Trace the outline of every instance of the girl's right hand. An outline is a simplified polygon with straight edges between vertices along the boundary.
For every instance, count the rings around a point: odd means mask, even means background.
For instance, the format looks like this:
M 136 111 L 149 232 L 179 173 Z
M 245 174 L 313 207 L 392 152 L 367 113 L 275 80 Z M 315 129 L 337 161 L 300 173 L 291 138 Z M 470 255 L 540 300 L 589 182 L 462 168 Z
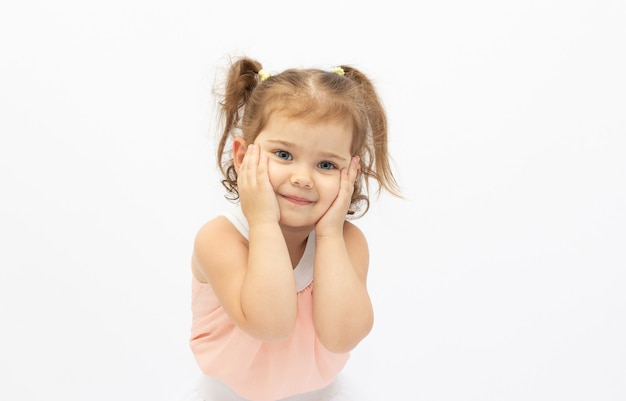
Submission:
M 275 193 L 269 179 L 268 170 L 268 156 L 261 152 L 258 145 L 250 144 L 247 149 L 238 174 L 237 182 L 240 201 L 244 215 L 245 215 L 250 225 L 266 223 L 274 223 L 279 221 L 280 215 L 278 204 Z

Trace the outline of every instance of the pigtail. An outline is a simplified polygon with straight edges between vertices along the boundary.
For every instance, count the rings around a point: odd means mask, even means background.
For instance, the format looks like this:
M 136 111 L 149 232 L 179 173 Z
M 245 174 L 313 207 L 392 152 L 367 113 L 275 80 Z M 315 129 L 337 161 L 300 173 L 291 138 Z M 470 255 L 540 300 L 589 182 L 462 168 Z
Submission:
M 359 88 L 364 102 L 370 133 L 366 142 L 363 147 L 365 150 L 365 155 L 360 155 L 363 160 L 361 166 L 363 174 L 376 180 L 379 183 L 378 192 L 379 194 L 383 188 L 395 196 L 401 197 L 399 187 L 393 173 L 389 163 L 388 144 L 388 127 L 386 115 L 384 107 L 371 81 L 361 72 L 353 67 L 345 66 L 341 66 L 345 76 L 355 82 Z M 369 190 L 367 180 L 365 180 L 366 189 Z
M 225 86 L 220 97 L 219 107 L 222 132 L 217 149 L 217 158 L 218 166 L 224 177 L 222 183 L 233 199 L 238 199 L 237 180 L 237 175 L 232 160 L 232 155 L 228 156 L 225 154 L 227 147 L 231 142 L 233 136 L 241 130 L 241 120 L 246 104 L 254 90 L 260 81 L 258 72 L 262 69 L 262 65 L 257 61 L 247 58 L 242 58 L 232 63 L 231 67 L 228 71 Z

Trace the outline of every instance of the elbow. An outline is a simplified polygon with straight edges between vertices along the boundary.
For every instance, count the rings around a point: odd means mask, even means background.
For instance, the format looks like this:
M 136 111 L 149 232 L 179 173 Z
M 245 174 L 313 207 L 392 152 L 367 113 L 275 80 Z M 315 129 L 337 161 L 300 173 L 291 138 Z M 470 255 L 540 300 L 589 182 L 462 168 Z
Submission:
M 373 326 L 373 319 L 368 319 L 360 324 L 360 325 L 342 330 L 336 330 L 324 332 L 318 330 L 317 335 L 320 342 L 327 350 L 333 353 L 347 353 L 353 350 L 370 332 Z
M 343 338 L 330 338 L 318 337 L 322 345 L 330 352 L 339 354 L 343 353 L 347 353 L 353 350 L 360 342 L 365 336 L 359 336 L 361 337 Z
M 349 352 L 353 350 L 360 341 L 355 342 L 351 343 L 345 342 L 333 342 L 325 341 L 320 338 L 320 342 L 326 349 L 332 353 L 340 354 Z

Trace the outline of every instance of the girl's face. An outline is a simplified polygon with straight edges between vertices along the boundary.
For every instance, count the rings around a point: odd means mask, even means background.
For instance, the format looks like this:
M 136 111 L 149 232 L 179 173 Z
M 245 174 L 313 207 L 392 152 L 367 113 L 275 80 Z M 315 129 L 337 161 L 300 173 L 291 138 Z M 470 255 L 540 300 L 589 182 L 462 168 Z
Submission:
M 295 227 L 314 226 L 329 208 L 337 196 L 340 185 L 340 171 L 348 167 L 351 159 L 352 126 L 348 123 L 336 122 L 327 122 L 309 123 L 299 119 L 288 119 L 278 115 L 273 115 L 266 126 L 254 141 L 268 157 L 268 171 L 269 179 L 277 198 L 280 211 L 280 223 L 285 226 Z

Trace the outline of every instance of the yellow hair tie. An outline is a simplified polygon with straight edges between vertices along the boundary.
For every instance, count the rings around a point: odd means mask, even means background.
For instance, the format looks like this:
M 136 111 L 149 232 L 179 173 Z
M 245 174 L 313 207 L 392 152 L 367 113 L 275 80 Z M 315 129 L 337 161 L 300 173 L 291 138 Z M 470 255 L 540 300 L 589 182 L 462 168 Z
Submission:
M 344 70 L 340 67 L 336 67 L 332 69 L 331 72 L 333 72 L 341 76 L 344 76 L 345 74 Z
M 258 71 L 258 75 L 260 78 L 261 82 L 263 82 L 267 80 L 267 79 L 271 77 L 271 75 L 267 70 L 263 69 L 262 69 Z

